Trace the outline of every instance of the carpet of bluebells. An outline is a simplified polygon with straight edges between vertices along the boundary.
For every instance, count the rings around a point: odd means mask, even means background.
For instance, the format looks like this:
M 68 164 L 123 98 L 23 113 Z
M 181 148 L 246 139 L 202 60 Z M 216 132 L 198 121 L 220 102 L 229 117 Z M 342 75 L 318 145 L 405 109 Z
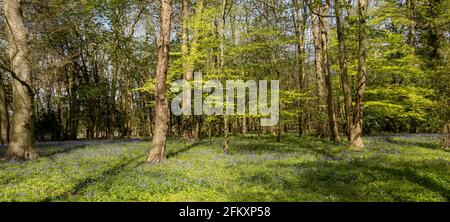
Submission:
M 41 157 L 27 162 L 14 162 L 0 161 L 0 201 L 445 201 L 450 201 L 450 153 L 439 149 L 440 136 L 436 135 L 405 135 L 370 137 L 366 138 L 366 150 L 358 152 L 349 150 L 343 146 L 312 137 L 299 138 L 294 136 L 286 135 L 279 144 L 274 136 L 230 137 L 231 154 L 226 155 L 221 151 L 222 138 L 206 139 L 194 144 L 172 139 L 168 142 L 168 158 L 165 163 L 148 165 L 144 161 L 150 145 L 149 141 L 133 140 L 105 141 L 74 141 L 41 143 L 37 144 Z M 6 149 L 3 145 L 0 149 L 0 155 L 4 155 Z

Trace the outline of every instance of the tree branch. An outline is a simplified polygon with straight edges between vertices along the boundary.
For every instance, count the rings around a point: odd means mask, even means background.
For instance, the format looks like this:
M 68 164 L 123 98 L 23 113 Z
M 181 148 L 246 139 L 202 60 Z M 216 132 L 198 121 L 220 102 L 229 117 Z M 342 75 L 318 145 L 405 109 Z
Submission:
M 14 79 L 21 83 L 23 86 L 27 88 L 28 92 L 32 98 L 33 96 L 34 98 L 35 93 L 31 85 L 26 82 L 22 80 L 17 76 L 15 72 L 5 66 L 1 64 L 0 63 L 0 68 L 10 73 L 13 78 Z

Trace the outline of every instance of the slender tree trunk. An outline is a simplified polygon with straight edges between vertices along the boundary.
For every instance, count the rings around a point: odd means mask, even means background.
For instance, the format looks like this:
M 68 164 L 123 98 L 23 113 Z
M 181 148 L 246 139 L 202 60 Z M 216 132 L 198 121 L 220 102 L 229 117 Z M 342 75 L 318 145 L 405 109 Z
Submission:
M 28 59 L 29 55 L 28 42 L 28 31 L 24 24 L 20 0 L 3 0 L 3 7 L 8 26 L 9 57 L 12 71 L 16 77 L 12 81 L 13 91 L 13 113 L 11 125 L 10 142 L 6 157 L 12 160 L 28 160 L 37 157 L 37 153 L 34 147 L 34 139 L 33 133 L 34 129 L 33 118 L 33 94 L 31 73 Z
M 77 96 L 79 85 L 79 78 L 80 78 L 78 69 L 77 68 L 76 62 L 74 62 L 73 66 L 72 75 L 70 79 L 68 80 L 69 82 L 70 93 L 70 97 L 69 124 L 69 138 L 73 140 L 76 140 L 78 135 L 78 126 L 79 120 L 80 106 L 80 102 Z
M 225 81 L 226 77 L 224 72 L 225 60 L 225 30 L 226 14 L 227 0 L 222 0 L 222 6 L 220 30 L 219 29 L 220 39 L 220 69 L 222 73 L 222 80 Z M 224 127 L 224 141 L 223 148 L 225 153 L 228 153 L 229 151 L 228 139 L 229 129 L 228 116 L 226 112 L 225 110 L 225 112 L 223 117 L 224 119 L 223 125 Z M 226 104 L 225 104 L 224 108 L 225 108 L 226 111 Z
M 366 13 L 366 0 L 358 0 L 359 26 L 359 49 L 358 72 L 358 84 L 356 96 L 355 106 L 354 124 L 352 130 L 352 137 L 350 142 L 350 146 L 356 149 L 362 149 L 364 146 L 362 138 L 363 126 L 363 113 L 364 99 L 366 80 L 366 62 L 367 46 Z
M 116 120 L 116 94 L 118 78 L 120 71 L 121 71 L 118 52 L 117 51 L 119 47 L 120 41 L 119 43 L 117 39 L 116 48 L 114 54 L 112 66 L 112 71 L 111 90 L 111 94 L 109 98 L 108 114 L 107 123 L 107 139 L 114 139 L 116 128 L 115 130 Z
M 247 119 L 246 115 L 243 115 L 242 120 L 242 135 L 245 136 L 246 136 L 248 132 Z
M 189 53 L 188 45 L 189 39 L 188 35 L 189 35 L 188 31 L 189 11 L 189 0 L 183 0 L 182 3 L 182 39 L 181 50 L 183 57 L 185 60 L 183 65 L 184 73 L 184 78 L 187 79 L 189 78 L 190 71 L 189 69 L 191 68 L 189 63 L 187 60 Z
M 325 16 L 320 18 L 322 53 L 323 68 L 325 79 L 325 83 L 327 90 L 327 106 L 329 126 L 330 131 L 331 135 L 331 139 L 335 142 L 340 142 L 340 140 L 337 123 L 336 118 L 336 114 L 334 104 L 332 78 L 331 68 L 329 63 L 328 54 L 328 39 L 327 24 Z M 322 7 L 321 13 L 327 16 L 328 10 L 328 5 Z
M 322 51 L 321 38 L 320 17 L 313 13 L 312 18 L 312 25 L 313 39 L 315 51 L 315 63 L 316 83 L 316 87 L 317 99 L 316 103 L 317 107 L 317 132 L 319 136 L 326 136 L 326 125 L 324 119 L 325 110 L 324 112 L 325 102 L 325 89 L 323 65 L 322 56 L 323 52 Z M 317 7 L 315 10 L 321 13 L 321 7 Z
M 3 83 L 3 77 L 2 79 L 0 75 L 0 140 L 1 144 L 5 144 L 9 142 L 9 115 L 7 107 L 8 105 L 5 87 Z
M 168 102 L 166 96 L 166 92 L 167 88 L 166 83 L 166 79 L 168 68 L 170 33 L 170 27 L 172 8 L 172 0 L 162 0 L 160 45 L 156 78 L 156 88 L 155 92 L 156 108 L 155 112 L 156 116 L 154 134 L 152 144 L 152 148 L 147 159 L 147 162 L 160 162 L 165 160 L 165 155 L 166 139 L 168 130 L 169 116 L 169 111 Z
M 198 42 L 200 38 L 200 31 L 202 31 L 198 28 L 194 28 L 193 31 L 193 35 L 190 53 L 191 57 L 196 57 L 197 53 L 198 46 Z M 196 117 L 192 117 L 193 121 L 192 125 L 196 126 L 194 135 L 193 136 L 194 140 L 198 140 L 200 138 L 202 123 L 202 118 L 203 117 L 200 116 Z M 202 20 L 203 18 L 204 0 L 197 0 L 196 5 L 196 18 Z M 191 66 L 190 73 L 187 78 L 193 79 L 194 73 L 193 74 L 194 71 L 195 61 L 192 61 Z
M 295 8 L 294 17 L 295 31 L 298 42 L 297 41 L 298 64 L 298 79 L 299 77 L 298 86 L 299 92 L 303 92 L 305 73 L 305 68 L 304 61 L 305 57 L 304 53 L 305 49 L 305 33 L 307 18 L 306 5 L 301 5 L 302 12 L 300 16 L 300 6 L 297 0 L 293 0 L 294 8 Z M 301 102 L 298 102 L 298 134 L 300 138 L 303 134 L 303 122 L 304 116 L 303 118 L 304 107 Z
M 448 151 L 449 149 L 450 151 L 450 98 L 446 97 L 448 98 L 443 98 L 447 101 L 444 101 L 445 106 L 443 107 L 445 108 L 444 113 L 444 118 L 443 135 L 444 139 L 443 140 L 443 148 Z
M 343 88 L 344 101 L 344 105 L 346 124 L 347 129 L 346 132 L 349 143 L 353 137 L 352 132 L 353 125 L 352 106 L 351 86 L 350 86 L 348 74 L 348 68 L 346 51 L 347 51 L 346 47 L 345 38 L 344 17 L 341 9 L 342 0 L 335 0 L 335 8 L 336 18 L 337 32 L 339 48 L 339 55 L 338 53 L 341 80 L 342 90 Z
M 182 33 L 182 53 L 185 59 L 183 64 L 184 74 L 184 79 L 187 81 L 192 81 L 194 77 L 194 72 L 195 62 L 194 58 L 196 57 L 198 45 L 199 35 L 199 29 L 196 27 L 193 28 L 192 40 L 191 45 L 189 51 L 189 45 L 188 22 L 190 18 L 189 12 L 190 12 L 190 0 L 183 0 L 182 5 L 183 16 Z M 196 118 L 193 116 L 189 116 L 184 119 L 183 124 L 183 133 L 185 138 L 191 139 L 198 140 L 199 136 L 198 132 L 195 127 L 200 123 L 196 122 L 201 120 L 200 118 Z M 197 0 L 196 5 L 196 10 L 195 19 L 202 19 L 203 7 L 203 0 Z M 183 101 L 183 107 L 187 107 L 192 102 L 188 99 L 186 97 Z
M 184 61 L 183 60 L 184 80 L 189 81 L 193 80 L 193 71 L 192 62 L 189 57 L 189 33 L 188 27 L 190 4 L 190 0 L 182 0 L 182 35 L 181 50 Z M 183 138 L 190 139 L 193 137 L 193 124 L 194 122 L 192 116 L 187 116 L 182 119 L 182 130 Z M 192 104 L 189 96 L 184 96 L 183 101 L 183 107 L 188 107 Z M 192 90 L 191 93 L 192 95 Z
M 446 150 L 450 150 L 450 120 L 447 120 L 445 124 L 444 123 L 443 136 L 444 137 L 443 144 L 443 148 Z
M 408 42 L 411 47 L 415 47 L 416 27 L 417 25 L 415 21 L 415 8 L 416 8 L 414 0 L 407 0 L 408 7 L 408 11 L 409 15 L 408 16 L 410 20 L 410 24 L 408 36 Z
M 200 37 L 199 34 L 200 30 L 197 28 L 193 28 L 192 40 L 191 45 L 190 52 L 189 49 L 187 50 L 189 55 L 191 55 L 191 59 L 196 56 L 197 52 L 198 45 L 198 41 Z M 195 62 L 193 61 L 187 61 L 187 65 L 185 75 L 186 80 L 191 81 L 194 77 L 194 66 Z M 202 17 L 204 4 L 203 0 L 197 0 L 196 7 L 196 15 L 197 19 L 201 19 Z M 189 10 L 186 15 L 189 16 Z

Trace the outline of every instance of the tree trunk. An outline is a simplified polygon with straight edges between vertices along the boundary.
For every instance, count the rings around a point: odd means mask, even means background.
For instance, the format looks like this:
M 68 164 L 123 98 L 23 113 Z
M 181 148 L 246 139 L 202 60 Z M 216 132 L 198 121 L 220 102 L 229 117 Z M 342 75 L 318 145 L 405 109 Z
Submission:
M 3 77 L 2 79 L 0 75 L 0 141 L 3 145 L 9 142 L 9 115 L 7 107 L 8 105 L 7 100 L 5 87 L 3 83 Z
M 117 51 L 120 43 L 118 42 L 119 40 L 118 39 L 115 47 L 116 47 L 112 64 L 112 72 L 111 89 L 110 94 L 111 92 L 108 103 L 107 134 L 106 138 L 110 140 L 114 139 L 116 128 L 115 130 L 116 120 L 116 94 L 118 78 L 120 71 L 120 64 Z
M 189 82 L 193 80 L 194 76 L 194 72 L 195 62 L 194 58 L 196 57 L 199 37 L 199 31 L 197 27 L 193 28 L 192 40 L 191 45 L 189 51 L 189 43 L 188 22 L 190 18 L 190 0 L 183 0 L 182 5 L 183 18 L 182 19 L 182 44 L 181 49 L 184 59 L 183 65 L 184 73 L 184 79 Z M 182 120 L 183 130 L 183 137 L 187 139 L 192 139 L 196 140 L 200 137 L 196 133 L 194 126 L 197 125 L 195 116 L 188 116 Z M 196 4 L 196 12 L 195 17 L 201 19 L 202 14 L 203 10 L 203 0 L 198 0 Z M 184 97 L 183 102 L 183 107 L 188 107 L 191 102 L 188 97 Z M 192 90 L 191 93 L 192 96 Z
M 359 49 L 358 72 L 358 84 L 356 97 L 355 106 L 354 124 L 352 130 L 352 137 L 350 142 L 350 146 L 358 150 L 363 148 L 364 146 L 362 138 L 363 126 L 363 113 L 364 99 L 366 80 L 366 62 L 367 46 L 366 13 L 366 0 L 358 0 L 359 26 Z
M 182 0 L 182 33 L 181 50 L 183 58 L 183 62 L 184 80 L 189 81 L 193 80 L 193 69 L 191 61 L 189 57 L 189 49 L 188 45 L 189 41 L 188 24 L 189 19 L 190 1 L 188 0 Z M 192 128 L 194 122 L 192 116 L 186 116 L 182 118 L 182 138 L 189 139 L 193 139 L 193 126 Z M 191 103 L 190 96 L 184 95 L 183 102 L 183 108 L 190 107 Z M 192 95 L 192 90 L 191 93 Z
M 80 112 L 80 102 L 78 97 L 77 97 L 79 86 L 79 72 L 75 61 L 74 60 L 73 65 L 72 75 L 69 79 L 70 98 L 69 111 L 69 119 L 68 117 L 69 124 L 68 135 L 70 139 L 75 140 L 77 139 L 78 133 L 79 116 Z
M 447 120 L 445 124 L 444 125 L 443 135 L 444 137 L 443 144 L 443 148 L 446 150 L 450 150 L 450 120 Z
M 342 90 L 343 88 L 344 100 L 345 118 L 346 120 L 347 138 L 350 143 L 352 137 L 354 137 L 352 133 L 353 123 L 352 108 L 352 104 L 351 87 L 349 82 L 348 71 L 348 67 L 347 60 L 345 39 L 344 18 L 341 9 L 342 0 L 335 0 L 335 7 L 336 19 L 337 31 L 339 50 L 339 55 L 338 53 L 341 80 Z
M 191 73 L 190 71 L 191 67 L 189 63 L 191 62 L 187 61 L 189 53 L 188 46 L 188 42 L 189 40 L 188 35 L 189 35 L 188 31 L 189 11 L 189 0 L 183 0 L 182 3 L 182 39 L 181 50 L 184 61 L 183 65 L 184 73 L 184 78 L 187 80 L 191 80 L 192 78 L 193 77 L 189 76 Z
M 243 115 L 242 120 L 242 135 L 245 136 L 246 136 L 248 132 L 247 119 L 246 115 Z
M 166 96 L 166 79 L 168 68 L 169 45 L 170 37 L 170 27 L 172 8 L 172 0 L 162 0 L 161 23 L 160 46 L 158 58 L 158 63 L 156 77 L 156 88 L 155 93 L 156 107 L 155 112 L 156 116 L 154 133 L 152 144 L 152 148 L 147 159 L 147 162 L 160 162 L 165 160 L 165 149 L 169 118 L 169 111 L 168 102 Z
M 219 32 L 220 36 L 220 67 L 222 75 L 222 81 L 226 81 L 226 77 L 224 72 L 225 60 L 225 30 L 226 14 L 227 0 L 222 0 L 222 10 L 221 15 L 222 13 L 220 28 Z M 228 116 L 226 112 L 225 112 L 223 117 L 224 119 L 223 125 L 224 127 L 224 140 L 223 149 L 225 153 L 228 153 L 229 151 L 228 139 L 229 129 Z M 224 109 L 226 110 L 226 105 L 225 103 Z
M 316 90 L 317 98 L 316 102 L 317 108 L 317 134 L 322 137 L 326 135 L 326 125 L 324 121 L 324 115 L 325 111 L 324 110 L 325 104 L 324 100 L 325 96 L 324 97 L 325 92 L 324 88 L 324 76 L 322 56 L 323 52 L 322 53 L 321 37 L 320 30 L 321 32 L 320 24 L 320 20 L 318 15 L 314 14 L 312 16 L 312 25 L 313 39 L 315 51 L 315 65 L 316 81 L 316 85 L 317 89 Z M 321 7 L 317 7 L 315 10 L 320 12 Z
M 337 123 L 336 118 L 336 114 L 334 104 L 332 79 L 332 75 L 330 66 L 328 58 L 328 40 L 327 23 L 325 17 L 321 17 L 320 20 L 321 33 L 322 59 L 323 70 L 325 78 L 325 83 L 327 90 L 327 106 L 329 126 L 332 141 L 336 142 L 340 142 L 340 140 Z M 322 8 L 321 13 L 327 16 L 328 10 L 328 4 Z
M 414 0 L 409 0 L 407 1 L 408 13 L 408 18 L 410 19 L 410 23 L 408 37 L 408 43 L 411 47 L 415 47 L 416 43 L 415 45 L 416 29 L 417 25 L 415 21 L 415 8 L 416 8 Z
M 188 49 L 187 51 L 189 55 L 191 55 L 191 59 L 193 58 L 192 57 L 196 57 L 198 45 L 198 41 L 200 37 L 199 34 L 200 30 L 194 26 L 193 30 L 191 46 L 190 51 Z M 194 67 L 195 61 L 190 60 L 192 61 L 187 61 L 187 63 L 185 69 L 185 76 L 186 80 L 191 81 L 194 77 Z M 202 17 L 203 10 L 204 4 L 203 0 L 197 0 L 196 7 L 196 17 L 201 19 Z M 190 6 L 187 6 L 187 12 L 183 12 L 184 15 L 185 16 L 189 17 L 189 12 L 188 7 Z M 187 22 L 186 25 L 187 27 Z
M 4 13 L 7 20 L 9 29 L 8 33 L 9 51 L 9 57 L 12 71 L 14 76 L 12 84 L 13 92 L 13 113 L 11 127 L 10 142 L 6 157 L 11 160 L 28 160 L 37 157 L 37 153 L 34 147 L 34 142 L 33 133 L 34 129 L 33 118 L 33 97 L 32 80 L 30 68 L 28 60 L 29 56 L 28 45 L 28 31 L 24 24 L 20 0 L 4 0 L 3 4 Z
M 304 63 L 305 55 L 305 34 L 307 18 L 307 10 L 306 5 L 302 5 L 302 12 L 301 16 L 299 12 L 300 10 L 300 6 L 297 0 L 293 0 L 294 8 L 295 8 L 294 19 L 295 31 L 298 42 L 297 41 L 298 64 L 298 79 L 299 77 L 298 86 L 299 92 L 303 92 L 305 73 L 305 67 Z M 298 134 L 300 138 L 303 134 L 303 113 L 304 107 L 302 102 L 298 102 Z

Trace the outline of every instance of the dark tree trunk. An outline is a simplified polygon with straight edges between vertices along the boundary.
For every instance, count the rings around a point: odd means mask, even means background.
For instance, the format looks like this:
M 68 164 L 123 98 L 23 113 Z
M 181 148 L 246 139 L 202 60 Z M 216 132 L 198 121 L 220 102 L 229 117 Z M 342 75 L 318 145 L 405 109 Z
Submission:
M 7 107 L 8 105 L 5 87 L 3 83 L 3 77 L 2 79 L 0 75 L 0 140 L 1 144 L 5 144 L 9 142 L 9 115 Z
M 297 41 L 298 64 L 298 79 L 299 77 L 298 86 L 299 92 L 302 92 L 304 87 L 305 71 L 305 66 L 304 62 L 305 56 L 305 34 L 307 18 L 307 8 L 305 3 L 301 6 L 299 5 L 298 0 L 293 0 L 294 7 L 295 11 L 294 14 L 294 19 L 295 31 L 298 42 Z M 298 104 L 298 134 L 300 138 L 303 134 L 303 119 L 304 107 L 301 101 Z M 300 9 L 302 13 L 300 14 Z

